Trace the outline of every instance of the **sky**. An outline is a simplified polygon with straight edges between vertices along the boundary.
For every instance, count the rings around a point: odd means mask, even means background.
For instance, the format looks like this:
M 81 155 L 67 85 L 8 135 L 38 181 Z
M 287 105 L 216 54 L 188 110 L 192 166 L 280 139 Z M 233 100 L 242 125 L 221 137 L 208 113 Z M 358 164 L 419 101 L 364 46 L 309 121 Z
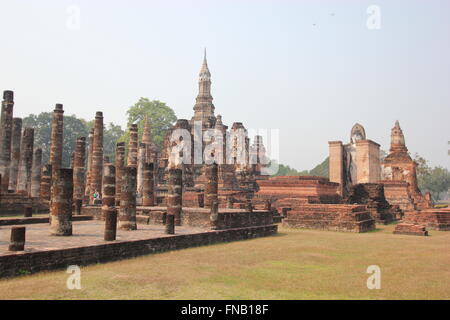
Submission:
M 419 154 L 434 164 L 449 168 L 450 72 L 450 2 L 446 0 L 396 1 L 365 0 L 345 1 L 242 0 L 214 1 L 187 1 L 25 0 L 0 0 L 0 90 L 13 90 L 15 94 L 14 117 L 53 111 L 55 103 L 64 103 L 65 114 L 93 120 L 96 111 L 103 111 L 106 123 L 126 125 L 126 110 L 142 97 L 163 101 L 173 108 L 178 118 L 191 119 L 198 88 L 198 75 L 206 46 L 209 67 L 212 74 L 212 93 L 217 114 L 222 114 L 224 124 L 231 126 L 234 121 L 243 122 L 247 129 L 278 129 L 280 137 L 279 156 L 281 162 L 299 170 L 311 169 L 328 156 L 328 141 L 335 140 L 349 141 L 351 127 L 358 122 L 365 127 L 367 138 L 379 143 L 384 150 L 389 150 L 390 132 L 396 120 L 400 121 L 410 152 Z

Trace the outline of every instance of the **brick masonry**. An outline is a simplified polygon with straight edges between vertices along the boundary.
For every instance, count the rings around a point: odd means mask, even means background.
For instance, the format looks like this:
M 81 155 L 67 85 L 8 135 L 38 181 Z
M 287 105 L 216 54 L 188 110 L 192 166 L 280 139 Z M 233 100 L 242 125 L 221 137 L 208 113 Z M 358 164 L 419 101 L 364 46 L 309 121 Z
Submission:
M 284 226 L 292 228 L 297 228 L 316 229 L 336 231 L 357 232 L 357 233 L 370 231 L 375 229 L 375 221 L 365 206 L 357 205 L 344 205 L 322 204 L 303 204 L 287 212 L 287 216 L 283 221 Z
M 273 235 L 277 233 L 277 225 L 262 226 L 215 231 L 210 231 L 192 234 L 168 236 L 141 240 L 116 242 L 75 248 L 51 250 L 35 252 L 14 253 L 0 256 L 0 277 L 9 277 L 18 275 L 26 272 L 33 273 L 41 271 L 65 268 L 71 265 L 78 265 L 83 266 L 93 264 L 119 260 L 160 252 L 175 250 L 224 242 L 236 241 L 268 236 Z
M 404 223 L 401 223 L 397 224 L 394 231 L 392 232 L 395 234 L 409 235 L 424 236 L 428 236 L 428 232 L 424 226 L 416 224 Z

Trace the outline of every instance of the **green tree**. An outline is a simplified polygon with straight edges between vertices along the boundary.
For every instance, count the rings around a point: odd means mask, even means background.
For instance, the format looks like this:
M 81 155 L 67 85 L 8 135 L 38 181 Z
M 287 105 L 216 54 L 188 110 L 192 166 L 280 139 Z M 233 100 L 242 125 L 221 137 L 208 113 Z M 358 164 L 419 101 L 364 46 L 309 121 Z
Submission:
M 423 179 L 423 184 L 422 189 L 430 192 L 434 200 L 439 201 L 443 192 L 448 192 L 450 185 L 450 172 L 446 169 L 442 167 L 438 166 L 431 169 L 429 173 Z
M 414 160 L 417 164 L 416 172 L 419 189 L 423 192 L 430 192 L 434 200 L 439 201 L 441 198 L 441 194 L 448 191 L 450 187 L 450 172 L 446 169 L 440 166 L 432 168 L 429 166 L 428 161 L 416 153 L 414 156 Z
M 103 148 L 104 156 L 109 157 L 110 162 L 115 162 L 115 156 L 116 144 L 119 140 L 126 132 L 122 129 L 120 125 L 114 125 L 111 121 L 109 124 L 104 126 L 103 139 Z M 94 120 L 92 120 L 85 123 L 88 131 L 90 131 L 94 124 Z
M 35 137 L 34 144 L 34 148 L 41 148 L 43 152 L 43 163 L 47 163 L 49 159 L 50 151 L 51 131 L 52 113 L 44 112 L 37 115 L 31 114 L 23 119 L 23 127 L 30 127 L 35 129 L 34 136 Z M 76 138 L 81 137 L 87 137 L 88 131 L 84 120 L 76 118 L 75 114 L 70 116 L 64 116 L 63 150 L 63 154 L 62 163 L 63 167 L 70 167 L 71 154 L 73 151 L 75 146 Z
M 322 163 L 318 165 L 310 171 L 309 170 L 309 175 L 315 176 L 319 176 L 328 178 L 329 176 L 329 157 L 327 157 Z
M 151 101 L 147 98 L 141 97 L 135 105 L 129 108 L 127 112 L 128 120 L 128 127 L 134 123 L 138 124 L 139 139 L 141 139 L 143 131 L 145 117 L 147 116 L 151 129 L 152 140 L 158 147 L 162 147 L 166 131 L 171 128 L 177 119 L 177 118 L 173 110 L 163 102 L 156 100 Z M 127 129 L 127 132 L 121 136 L 119 140 L 128 144 L 129 140 L 129 133 Z

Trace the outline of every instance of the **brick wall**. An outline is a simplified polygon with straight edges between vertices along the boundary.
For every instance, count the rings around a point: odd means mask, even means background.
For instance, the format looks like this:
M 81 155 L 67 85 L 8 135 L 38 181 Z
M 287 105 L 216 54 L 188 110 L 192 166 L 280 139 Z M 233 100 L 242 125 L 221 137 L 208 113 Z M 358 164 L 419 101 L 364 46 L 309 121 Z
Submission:
M 125 259 L 164 251 L 181 249 L 218 243 L 242 240 L 273 235 L 277 233 L 277 225 L 264 226 L 213 231 L 188 235 L 177 235 L 168 237 L 156 238 L 146 240 L 128 241 L 108 243 L 86 247 L 23 253 L 5 255 L 0 257 L 0 277 L 6 277 L 13 276 L 27 272 L 33 273 L 46 270 L 66 268 L 71 265 L 77 265 L 81 266 Z

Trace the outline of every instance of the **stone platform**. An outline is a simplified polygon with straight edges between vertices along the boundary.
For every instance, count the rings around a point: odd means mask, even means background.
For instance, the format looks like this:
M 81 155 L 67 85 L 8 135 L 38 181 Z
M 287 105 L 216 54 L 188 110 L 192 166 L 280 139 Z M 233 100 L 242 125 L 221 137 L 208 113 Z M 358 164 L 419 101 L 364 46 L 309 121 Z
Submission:
M 181 226 L 176 228 L 176 235 L 165 235 L 163 225 L 138 225 L 138 231 L 117 231 L 117 240 L 112 242 L 103 241 L 104 221 L 82 221 L 73 223 L 73 237 L 51 237 L 48 224 L 40 224 L 26 225 L 26 237 L 25 252 L 12 252 L 8 251 L 10 232 L 11 227 L 0 227 L 0 277 L 14 276 L 20 274 L 62 268 L 66 268 L 70 265 L 86 265 L 123 259 L 162 251 L 173 250 L 222 242 L 234 241 L 272 235 L 277 233 L 277 225 L 270 225 L 214 231 L 198 228 Z
M 439 209 L 429 209 L 412 211 L 406 212 L 402 222 L 413 224 L 419 224 L 424 226 L 429 229 L 433 230 L 444 231 L 450 231 L 450 208 L 443 208 Z
M 355 232 L 357 233 L 370 231 L 375 229 L 375 221 L 367 209 L 365 205 L 349 205 L 327 204 L 303 204 L 305 205 L 300 205 L 287 212 L 287 216 L 283 221 L 283 226 L 294 228 L 317 229 L 335 231 Z
M 400 223 L 398 224 L 397 224 L 394 231 L 393 232 L 394 234 L 409 235 L 424 236 L 428 236 L 428 232 L 424 226 L 419 225 L 415 224 L 404 223 Z

